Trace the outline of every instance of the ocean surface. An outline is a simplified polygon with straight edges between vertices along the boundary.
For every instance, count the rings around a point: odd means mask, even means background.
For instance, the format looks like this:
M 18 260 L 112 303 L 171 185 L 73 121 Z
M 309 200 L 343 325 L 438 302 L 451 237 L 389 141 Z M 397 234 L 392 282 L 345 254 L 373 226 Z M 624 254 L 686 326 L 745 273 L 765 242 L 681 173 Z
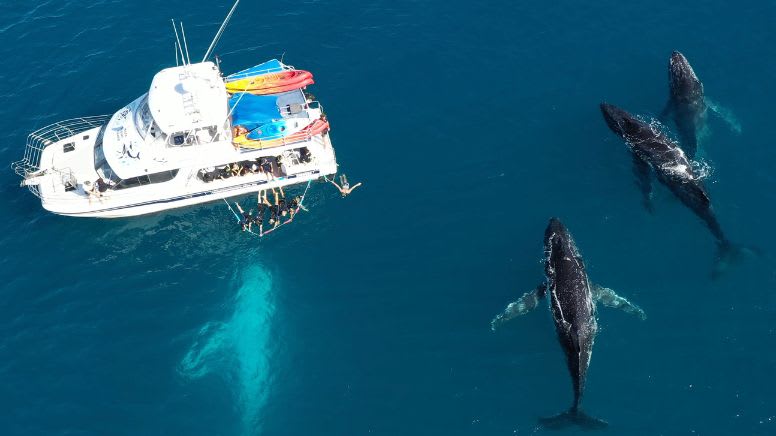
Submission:
M 776 435 L 776 232 L 776 146 L 773 138 L 776 60 L 776 4 L 771 1 L 530 2 L 368 1 L 242 2 L 216 50 L 225 72 L 234 72 L 274 57 L 316 74 L 312 91 L 327 109 L 341 171 L 365 185 L 344 200 L 326 183 L 312 184 L 306 214 L 263 240 L 241 233 L 223 202 L 137 218 L 103 220 L 60 217 L 45 212 L 9 167 L 23 154 L 27 134 L 61 119 L 114 112 L 146 91 L 155 72 L 175 63 L 170 17 L 184 21 L 192 58 L 200 59 L 231 5 L 229 1 L 3 1 L 0 5 L 0 161 L 7 163 L 0 173 L 0 435 L 506 435 L 544 433 L 535 419 L 564 411 L 572 401 L 571 384 L 548 310 L 544 307 L 492 333 L 490 318 L 542 280 L 542 236 L 549 216 L 559 216 L 575 235 L 593 281 L 613 288 L 645 309 L 646 322 L 602 306 L 584 405 L 587 412 L 610 422 L 609 435 Z M 667 101 L 667 59 L 675 48 L 685 53 L 703 82 L 708 97 L 728 110 L 741 126 L 739 134 L 711 115 L 700 155 L 715 212 L 731 241 L 761 247 L 763 256 L 744 259 L 712 281 L 716 245 L 704 225 L 663 186 L 657 186 L 653 215 L 643 209 L 625 144 L 607 129 L 597 106 L 603 99 L 648 118 L 658 115 Z

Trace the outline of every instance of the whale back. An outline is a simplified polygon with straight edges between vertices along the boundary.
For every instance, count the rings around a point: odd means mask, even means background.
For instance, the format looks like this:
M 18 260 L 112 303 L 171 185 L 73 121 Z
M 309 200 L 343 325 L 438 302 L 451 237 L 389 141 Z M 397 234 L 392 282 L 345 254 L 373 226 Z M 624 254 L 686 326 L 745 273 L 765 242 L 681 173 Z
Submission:
M 565 354 L 574 389 L 574 402 L 573 409 L 577 408 L 583 393 L 593 345 L 597 330 L 596 313 L 590 284 L 586 272 L 584 262 L 570 233 L 557 219 L 552 219 L 545 233 L 545 270 L 547 277 L 547 292 L 559 342 Z
M 703 106 L 704 92 L 702 83 L 698 78 L 694 70 L 684 55 L 678 51 L 674 51 L 669 62 L 669 86 L 671 99 L 677 104 L 695 106 L 700 110 Z

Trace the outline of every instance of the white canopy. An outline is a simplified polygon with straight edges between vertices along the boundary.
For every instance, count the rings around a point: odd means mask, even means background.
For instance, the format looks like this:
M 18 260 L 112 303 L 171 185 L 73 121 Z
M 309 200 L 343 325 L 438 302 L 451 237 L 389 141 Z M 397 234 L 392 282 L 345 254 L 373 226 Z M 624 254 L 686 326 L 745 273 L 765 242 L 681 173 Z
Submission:
M 221 126 L 226 119 L 228 112 L 227 95 L 223 80 L 218 70 L 212 62 L 205 62 L 164 69 L 155 75 L 148 94 L 148 103 L 151 113 L 160 129 L 166 134 L 188 131 L 193 129 L 211 126 Z

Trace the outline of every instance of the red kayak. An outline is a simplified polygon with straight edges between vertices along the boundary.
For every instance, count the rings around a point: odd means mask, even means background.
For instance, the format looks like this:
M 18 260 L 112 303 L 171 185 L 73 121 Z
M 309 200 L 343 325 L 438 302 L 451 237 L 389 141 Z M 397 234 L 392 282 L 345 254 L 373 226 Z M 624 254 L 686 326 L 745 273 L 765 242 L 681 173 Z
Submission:
M 315 83 L 311 77 L 302 81 L 295 83 L 268 88 L 254 89 L 246 91 L 252 94 L 258 95 L 275 94 L 294 90 L 302 88 Z
M 258 90 L 263 89 L 275 88 L 288 86 L 300 83 L 308 80 L 312 80 L 312 73 L 302 70 L 288 70 L 283 72 L 263 74 L 232 81 L 225 84 L 227 91 L 232 93 Z

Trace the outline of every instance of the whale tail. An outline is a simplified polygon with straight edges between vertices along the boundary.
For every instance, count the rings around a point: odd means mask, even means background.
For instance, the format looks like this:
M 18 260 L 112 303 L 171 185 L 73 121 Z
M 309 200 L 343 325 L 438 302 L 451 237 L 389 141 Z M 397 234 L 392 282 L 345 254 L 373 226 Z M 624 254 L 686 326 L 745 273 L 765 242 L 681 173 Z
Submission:
M 723 275 L 731 266 L 738 263 L 747 258 L 758 257 L 762 257 L 762 250 L 756 247 L 739 245 L 723 239 L 718 245 L 718 252 L 712 272 L 712 279 L 717 279 Z
M 543 417 L 538 420 L 540 425 L 544 428 L 550 430 L 562 430 L 572 426 L 577 426 L 586 431 L 595 430 L 602 430 L 608 428 L 608 422 L 604 420 L 586 414 L 576 407 L 572 407 L 567 411 L 551 417 Z

